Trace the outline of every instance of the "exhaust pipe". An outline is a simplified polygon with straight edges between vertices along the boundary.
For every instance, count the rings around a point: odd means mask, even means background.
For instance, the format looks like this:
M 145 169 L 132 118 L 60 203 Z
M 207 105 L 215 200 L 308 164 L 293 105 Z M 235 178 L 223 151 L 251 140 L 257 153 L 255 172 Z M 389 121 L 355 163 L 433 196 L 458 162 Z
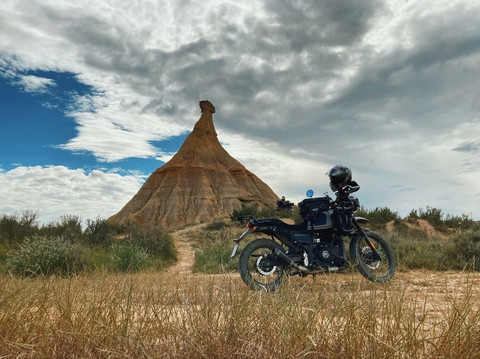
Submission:
M 277 257 L 279 257 L 291 266 L 296 269 L 306 274 L 312 274 L 329 271 L 330 272 L 335 272 L 339 271 L 340 268 L 335 266 L 329 267 L 325 269 L 316 270 L 312 271 L 301 265 L 296 264 L 295 262 L 282 251 L 279 249 L 274 249 L 274 252 Z
M 307 274 L 311 274 L 311 271 L 309 270 L 305 267 L 297 264 L 281 250 L 276 248 L 275 247 L 274 252 L 277 257 L 279 257 L 286 262 L 291 266 L 300 271 Z

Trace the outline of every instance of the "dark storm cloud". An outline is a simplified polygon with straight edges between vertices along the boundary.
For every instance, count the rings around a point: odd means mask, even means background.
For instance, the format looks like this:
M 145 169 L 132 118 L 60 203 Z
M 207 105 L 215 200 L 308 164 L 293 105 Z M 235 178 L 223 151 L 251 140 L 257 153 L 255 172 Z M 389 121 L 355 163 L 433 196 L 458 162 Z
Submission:
M 383 111 L 386 105 L 395 102 L 401 105 L 390 114 L 421 126 L 439 121 L 444 127 L 455 123 L 449 118 L 442 121 L 438 107 L 443 106 L 449 102 L 456 103 L 452 100 L 457 92 L 457 87 L 465 87 L 465 73 L 469 72 L 468 58 L 473 55 L 478 55 L 480 51 L 480 23 L 476 20 L 477 14 L 466 9 L 464 3 L 459 3 L 451 7 L 448 16 L 439 16 L 435 12 L 421 16 L 413 13 L 409 23 L 399 25 L 396 31 L 401 42 L 404 32 L 409 33 L 408 46 L 397 46 L 390 52 L 380 57 L 366 56 L 364 68 L 329 106 L 333 108 L 347 108 L 352 111 L 358 111 L 362 105 L 370 102 L 369 107 Z M 463 98 L 458 98 L 457 106 L 466 100 Z M 443 103 L 437 103 L 437 98 L 444 98 Z M 400 104 L 408 102 L 408 106 Z
M 477 142 L 471 141 L 466 141 L 468 142 L 464 142 L 458 146 L 452 149 L 452 151 L 455 151 L 469 153 L 478 153 L 480 149 L 480 141 L 475 141 Z
M 380 1 L 337 1 L 333 0 L 321 1 L 312 0 L 307 1 L 268 0 L 265 4 L 266 9 L 270 12 L 276 21 L 273 25 L 279 27 L 270 33 L 278 38 L 272 40 L 279 40 L 285 44 L 289 50 L 300 51 L 311 46 L 337 46 L 350 45 L 362 38 L 369 27 L 369 20 L 382 5 Z

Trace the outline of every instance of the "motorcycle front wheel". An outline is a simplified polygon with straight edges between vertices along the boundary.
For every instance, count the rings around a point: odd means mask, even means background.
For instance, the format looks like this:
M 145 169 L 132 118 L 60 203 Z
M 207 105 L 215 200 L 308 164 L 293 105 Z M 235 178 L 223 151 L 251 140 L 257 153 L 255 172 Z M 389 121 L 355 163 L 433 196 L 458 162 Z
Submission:
M 284 264 L 279 260 L 275 254 L 276 249 L 285 252 L 281 245 L 270 239 L 258 239 L 249 243 L 241 252 L 238 266 L 240 275 L 244 283 L 248 285 L 252 290 L 271 292 L 280 289 L 284 275 Z
M 357 243 L 355 250 L 358 261 L 357 270 L 367 279 L 376 282 L 384 282 L 390 280 L 394 275 L 396 267 L 395 259 L 392 251 L 386 240 L 379 234 L 373 231 L 365 230 L 369 240 L 374 246 L 382 260 L 378 260 L 373 257 L 373 252 L 366 242 L 364 238 L 360 238 Z

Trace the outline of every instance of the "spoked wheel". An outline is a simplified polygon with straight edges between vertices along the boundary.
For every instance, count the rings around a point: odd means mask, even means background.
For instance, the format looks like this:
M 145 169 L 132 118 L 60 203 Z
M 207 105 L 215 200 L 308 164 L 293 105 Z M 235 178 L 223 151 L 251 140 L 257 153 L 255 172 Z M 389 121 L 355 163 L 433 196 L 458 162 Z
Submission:
M 378 233 L 366 230 L 367 235 L 369 240 L 374 246 L 381 258 L 381 260 L 376 259 L 372 250 L 368 245 L 363 238 L 358 240 L 355 250 L 359 262 L 357 268 L 362 275 L 369 280 L 376 282 L 384 282 L 391 279 L 395 272 L 396 265 L 393 253 L 389 245 L 384 238 L 380 235 Z
M 239 272 L 243 281 L 254 290 L 263 290 L 268 292 L 277 290 L 281 286 L 284 273 L 284 264 L 275 254 L 275 249 L 285 252 L 281 245 L 272 240 L 266 239 L 257 239 L 246 246 L 240 254 L 239 263 Z

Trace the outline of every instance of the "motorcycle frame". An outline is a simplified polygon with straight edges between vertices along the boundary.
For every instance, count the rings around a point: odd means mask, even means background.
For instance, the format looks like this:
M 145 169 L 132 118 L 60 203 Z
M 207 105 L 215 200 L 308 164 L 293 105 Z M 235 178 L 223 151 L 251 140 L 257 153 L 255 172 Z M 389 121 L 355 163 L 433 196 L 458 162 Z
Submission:
M 231 254 L 232 259 L 237 253 L 240 243 L 244 238 L 253 233 L 264 233 L 270 236 L 272 240 L 276 240 L 292 249 L 293 245 L 292 241 L 288 246 L 272 233 L 282 233 L 286 236 L 291 239 L 290 235 L 282 228 L 274 225 L 258 226 L 259 223 L 255 217 L 249 215 L 236 218 L 243 223 L 246 220 L 250 221 L 247 225 L 248 228 L 238 239 L 232 240 L 236 243 Z M 352 265 L 358 265 L 359 259 L 357 258 L 356 247 L 359 240 L 364 239 L 373 254 L 375 259 L 380 261 L 381 257 L 375 247 L 372 241 L 369 240 L 367 232 L 368 232 L 368 228 L 364 229 L 361 227 L 359 222 L 368 222 L 366 218 L 352 216 L 352 223 L 357 231 L 349 234 L 345 234 L 342 236 L 348 236 L 350 240 L 349 246 L 349 250 L 351 262 Z M 305 232 L 309 233 L 311 237 L 308 246 L 308 252 L 309 256 L 313 247 L 313 232 L 317 232 L 312 229 L 305 229 Z M 292 266 L 297 267 L 293 260 L 283 253 L 277 253 L 286 263 Z M 297 268 L 305 272 L 307 268 Z M 325 229 L 320 229 L 318 232 L 325 231 Z

